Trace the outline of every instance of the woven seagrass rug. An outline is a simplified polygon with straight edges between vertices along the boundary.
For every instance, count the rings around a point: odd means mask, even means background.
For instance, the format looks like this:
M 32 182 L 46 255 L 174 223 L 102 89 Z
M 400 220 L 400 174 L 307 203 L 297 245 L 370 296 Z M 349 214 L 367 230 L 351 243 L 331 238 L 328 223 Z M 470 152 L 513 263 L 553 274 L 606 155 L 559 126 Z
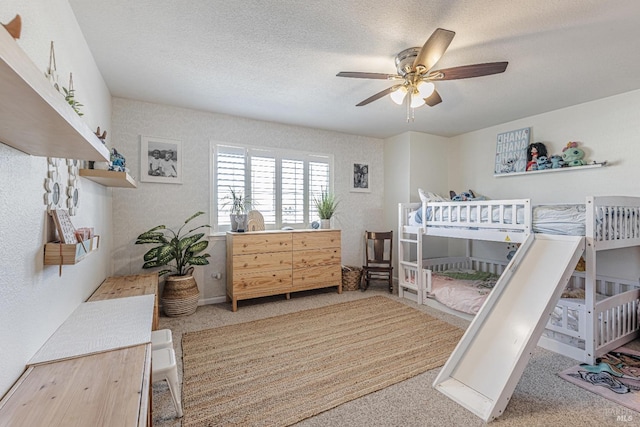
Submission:
M 183 427 L 235 425 L 287 426 L 354 399 L 384 388 L 444 364 L 463 334 L 462 330 L 405 305 L 382 296 L 367 298 L 255 321 L 184 334 L 183 339 Z
M 640 352 L 626 346 L 622 346 L 596 359 L 596 365 L 591 365 L 584 363 L 577 365 L 559 373 L 560 377 L 578 386 L 640 413 Z

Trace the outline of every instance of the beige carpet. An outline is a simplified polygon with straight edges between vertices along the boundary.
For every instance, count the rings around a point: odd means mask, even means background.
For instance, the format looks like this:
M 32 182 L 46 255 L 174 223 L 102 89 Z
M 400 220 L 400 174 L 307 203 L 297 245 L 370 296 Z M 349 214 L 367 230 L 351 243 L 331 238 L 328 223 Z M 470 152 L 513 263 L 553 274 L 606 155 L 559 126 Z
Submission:
M 183 352 L 183 426 L 255 425 L 286 426 L 315 415 L 349 401 L 443 365 L 462 335 L 462 330 L 383 296 L 377 296 L 250 322 L 184 334 L 182 342 Z

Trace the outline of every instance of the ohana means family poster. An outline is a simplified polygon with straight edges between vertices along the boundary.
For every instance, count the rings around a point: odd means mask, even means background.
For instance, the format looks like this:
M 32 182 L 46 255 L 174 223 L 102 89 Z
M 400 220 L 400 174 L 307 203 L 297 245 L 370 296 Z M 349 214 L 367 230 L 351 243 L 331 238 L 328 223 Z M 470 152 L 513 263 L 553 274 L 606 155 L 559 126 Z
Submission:
M 497 140 L 495 162 L 494 174 L 503 174 L 521 172 L 525 172 L 527 160 L 526 150 L 530 139 L 530 127 L 497 134 Z

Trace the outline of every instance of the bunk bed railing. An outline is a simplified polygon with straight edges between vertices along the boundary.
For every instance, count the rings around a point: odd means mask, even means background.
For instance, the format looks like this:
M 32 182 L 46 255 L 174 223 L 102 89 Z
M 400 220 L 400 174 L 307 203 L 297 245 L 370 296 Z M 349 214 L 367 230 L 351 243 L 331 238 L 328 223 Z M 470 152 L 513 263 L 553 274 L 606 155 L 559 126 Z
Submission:
M 613 296 L 601 302 L 597 303 L 595 313 L 596 317 L 599 321 L 595 333 L 597 354 L 602 354 L 618 347 L 632 340 L 640 334 L 638 319 L 638 310 L 640 306 L 640 289 L 634 289 L 618 295 Z
M 426 203 L 422 205 L 422 214 L 424 227 L 457 227 L 487 229 L 496 229 L 528 231 L 531 225 L 531 213 L 530 200 L 525 199 L 517 200 L 495 200 L 452 202 L 438 202 Z
M 620 196 L 616 197 L 610 196 L 593 196 L 586 199 L 587 214 L 586 227 L 587 237 L 592 239 L 596 250 L 604 250 L 632 246 L 640 244 L 640 198 Z

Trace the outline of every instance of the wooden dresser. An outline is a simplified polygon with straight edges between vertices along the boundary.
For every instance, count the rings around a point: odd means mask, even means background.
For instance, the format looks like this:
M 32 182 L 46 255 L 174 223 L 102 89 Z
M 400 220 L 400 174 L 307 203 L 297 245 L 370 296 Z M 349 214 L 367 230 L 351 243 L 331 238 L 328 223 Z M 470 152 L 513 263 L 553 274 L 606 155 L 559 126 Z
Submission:
M 24 373 L 0 401 L 0 426 L 127 426 L 138 427 L 151 425 L 151 354 L 150 331 L 157 323 L 157 274 L 150 275 L 111 277 L 105 280 L 86 303 L 81 304 L 56 331 L 29 362 Z M 126 343 L 120 338 L 135 330 Z
M 247 299 L 273 295 L 284 294 L 289 298 L 291 292 L 336 286 L 340 294 L 342 291 L 341 254 L 341 237 L 340 230 L 295 230 L 291 231 L 268 231 L 237 233 L 227 232 L 227 265 L 226 269 L 227 285 L 227 299 L 232 302 L 232 310 L 237 312 L 237 301 Z

